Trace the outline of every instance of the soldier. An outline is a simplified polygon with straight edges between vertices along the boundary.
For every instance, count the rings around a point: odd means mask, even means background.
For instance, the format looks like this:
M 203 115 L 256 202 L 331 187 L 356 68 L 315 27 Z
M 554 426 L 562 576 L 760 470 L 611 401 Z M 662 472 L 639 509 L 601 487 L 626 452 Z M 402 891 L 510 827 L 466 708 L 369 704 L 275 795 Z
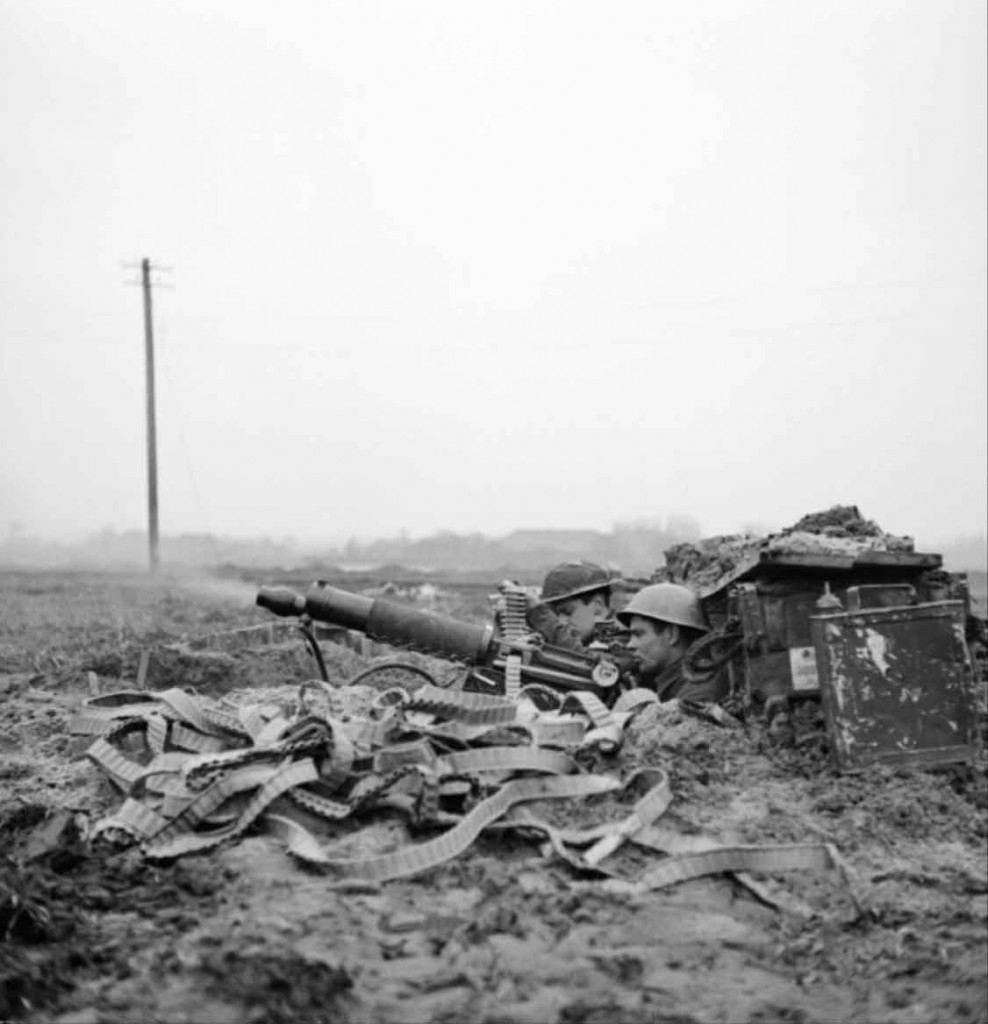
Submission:
M 530 600 L 527 615 L 528 625 L 543 636 L 547 643 L 571 649 L 585 649 L 592 645 L 607 646 L 620 636 L 622 631 L 610 608 L 611 578 L 605 569 L 593 563 L 582 561 L 561 564 L 550 571 L 545 578 L 540 601 Z
M 688 648 L 709 631 L 697 594 L 687 587 L 670 583 L 658 583 L 644 588 L 633 597 L 627 606 L 616 618 L 629 629 L 628 646 L 634 655 L 639 679 L 638 684 L 654 690 L 660 701 L 679 699 L 698 701 L 718 701 L 729 695 L 729 682 L 724 672 L 709 674 L 700 679 L 688 679 L 684 672 L 684 656 Z

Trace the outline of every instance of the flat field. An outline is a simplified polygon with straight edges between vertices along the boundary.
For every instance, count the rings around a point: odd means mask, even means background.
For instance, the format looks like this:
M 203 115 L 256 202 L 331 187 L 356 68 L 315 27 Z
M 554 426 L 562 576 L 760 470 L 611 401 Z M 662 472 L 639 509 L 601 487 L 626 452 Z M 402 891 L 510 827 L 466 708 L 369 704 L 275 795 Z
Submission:
M 409 879 L 348 885 L 291 857 L 279 839 L 253 828 L 210 849 L 172 860 L 149 861 L 134 845 L 91 840 L 95 825 L 123 803 L 69 731 L 69 722 L 92 693 L 134 688 L 143 650 L 156 651 L 144 680 L 153 693 L 178 686 L 215 700 L 274 700 L 315 675 L 315 665 L 299 638 L 248 632 L 234 649 L 197 642 L 202 637 L 273 621 L 253 604 L 254 586 L 228 581 L 72 573 L 5 573 L 0 582 L 0 1019 L 77 1024 L 125 1021 L 198 1022 L 608 1022 L 982 1022 L 988 1019 L 988 893 L 985 762 L 926 771 L 878 766 L 839 775 L 818 741 L 792 749 L 773 748 L 755 725 L 735 730 L 679 713 L 638 716 L 617 753 L 596 756 L 592 771 L 615 774 L 645 767 L 667 772 L 674 798 L 660 824 L 671 836 L 729 844 L 832 843 L 850 867 L 850 882 L 834 870 L 703 877 L 654 891 L 632 891 L 602 873 L 580 872 L 530 830 L 486 831 L 457 856 Z M 392 843 L 424 843 L 435 833 L 409 832 L 400 818 L 370 814 L 348 825 L 368 858 Z M 627 816 L 630 807 L 611 794 L 550 805 L 556 827 L 583 827 Z M 613 877 L 633 879 L 662 861 L 661 854 L 628 842 L 601 864 Z M 329 677 L 339 683 L 382 661 L 324 641 Z M 419 657 L 419 663 L 441 677 L 444 664 Z

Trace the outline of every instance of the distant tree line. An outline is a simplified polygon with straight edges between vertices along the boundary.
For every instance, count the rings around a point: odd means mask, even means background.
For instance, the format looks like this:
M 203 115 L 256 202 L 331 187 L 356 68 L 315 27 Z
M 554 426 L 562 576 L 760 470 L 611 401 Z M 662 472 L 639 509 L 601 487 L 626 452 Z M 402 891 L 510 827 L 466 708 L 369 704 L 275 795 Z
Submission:
M 511 568 L 530 570 L 544 570 L 563 561 L 578 559 L 592 560 L 632 574 L 649 573 L 663 562 L 663 551 L 674 544 L 699 538 L 701 531 L 697 520 L 677 515 L 665 521 L 637 521 L 618 523 L 610 531 L 534 529 L 518 530 L 501 537 L 491 537 L 478 533 L 463 534 L 446 531 L 418 539 L 399 537 L 363 542 L 351 539 L 340 551 L 341 561 L 351 564 L 403 564 L 444 571 L 493 570 Z
M 288 568 L 305 564 L 367 567 L 397 565 L 444 572 L 542 571 L 562 561 L 584 559 L 596 561 L 627 573 L 649 573 L 662 562 L 665 548 L 700 536 L 699 522 L 688 517 L 676 516 L 664 521 L 636 521 L 616 524 L 612 531 L 535 529 L 517 530 L 502 537 L 444 531 L 413 540 L 409 535 L 365 541 L 354 539 L 339 547 L 299 543 L 293 540 L 264 538 L 232 539 L 205 533 L 163 535 L 160 544 L 163 565 L 212 567 L 227 565 Z M 11 532 L 0 546 L 0 563 L 11 565 L 70 565 L 139 566 L 147 563 L 147 540 L 144 531 L 118 531 L 107 528 L 77 544 L 57 544 L 34 538 L 21 531 Z
M 664 552 L 676 544 L 701 538 L 700 522 L 688 516 L 671 516 L 663 520 L 636 520 L 616 523 L 610 531 L 534 529 L 517 530 L 497 538 L 480 533 L 443 531 L 416 539 L 408 535 L 365 541 L 352 539 L 341 546 L 306 544 L 287 538 L 226 538 L 204 532 L 162 536 L 161 559 L 165 566 L 215 568 L 221 566 L 242 566 L 246 568 L 372 568 L 382 566 L 401 566 L 425 571 L 496 574 L 514 570 L 533 575 L 565 560 L 589 559 L 634 576 L 647 576 L 664 562 Z M 56 544 L 31 536 L 22 529 L 8 531 L 7 539 L 0 543 L 0 565 L 27 567 L 68 566 L 140 567 L 147 564 L 147 537 L 142 530 L 118 531 L 107 528 L 76 544 Z M 975 571 L 988 570 L 988 540 L 984 535 L 957 538 L 949 544 L 930 548 L 917 537 L 917 550 L 940 551 L 948 569 Z M 746 529 L 747 534 L 763 535 L 769 531 Z

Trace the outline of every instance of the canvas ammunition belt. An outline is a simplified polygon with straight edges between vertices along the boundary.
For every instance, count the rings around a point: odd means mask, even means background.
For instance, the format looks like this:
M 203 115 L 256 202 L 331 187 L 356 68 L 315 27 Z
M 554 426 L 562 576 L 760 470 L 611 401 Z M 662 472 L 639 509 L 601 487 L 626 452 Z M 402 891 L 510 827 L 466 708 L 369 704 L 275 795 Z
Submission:
M 139 845 L 148 858 L 163 860 L 209 851 L 257 826 L 284 842 L 291 855 L 337 880 L 378 883 L 427 871 L 463 853 L 484 830 L 510 828 L 542 834 L 550 851 L 580 872 L 607 876 L 602 863 L 626 841 L 671 855 L 635 881 L 610 879 L 616 891 L 645 892 L 704 874 L 726 872 L 846 869 L 831 845 L 708 848 L 657 839 L 656 823 L 673 799 L 667 775 L 658 768 L 641 769 L 627 778 L 583 772 L 573 755 L 589 746 L 613 753 L 634 715 L 657 698 L 648 690 L 627 690 L 611 709 L 590 692 L 560 694 L 542 687 L 521 687 L 515 699 L 422 686 L 412 694 L 398 687 L 380 693 L 366 687 L 336 687 L 320 681 L 306 681 L 293 700 L 238 705 L 228 700 L 215 704 L 176 688 L 159 693 L 121 691 L 89 699 L 69 724 L 73 734 L 94 737 L 86 755 L 125 797 L 118 810 L 95 825 L 91 838 Z M 446 829 L 434 838 L 371 856 L 347 856 L 345 839 L 327 846 L 309 826 L 313 817 L 338 822 L 351 818 L 358 832 L 365 812 L 378 806 L 402 810 L 418 825 Z M 536 817 L 526 803 L 622 792 L 639 797 L 627 817 L 588 830 L 562 830 Z

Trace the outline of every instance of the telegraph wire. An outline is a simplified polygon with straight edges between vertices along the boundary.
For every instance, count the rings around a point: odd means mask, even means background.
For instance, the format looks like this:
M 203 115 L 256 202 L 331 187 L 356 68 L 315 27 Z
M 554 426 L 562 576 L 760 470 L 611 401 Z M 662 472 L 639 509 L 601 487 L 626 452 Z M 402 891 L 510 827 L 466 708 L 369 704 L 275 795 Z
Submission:
M 499 342 L 499 352 L 544 353 L 594 350 L 604 354 L 612 347 L 633 348 L 658 344 L 661 337 L 672 331 L 690 332 L 703 331 L 711 335 L 737 337 L 774 336 L 796 331 L 835 330 L 875 323 L 887 323 L 905 320 L 914 321 L 926 314 L 938 313 L 938 308 L 928 307 L 898 313 L 872 314 L 846 319 L 819 318 L 772 325 L 735 326 L 707 321 L 701 322 L 676 321 L 657 325 L 647 337 L 618 337 L 579 342 L 559 342 L 528 339 L 513 345 L 510 341 Z M 169 349 L 193 350 L 204 355 L 214 353 L 225 359 L 234 354 L 274 353 L 315 355 L 323 358 L 376 357 L 410 352 L 436 354 L 483 354 L 486 343 L 423 345 L 410 350 L 406 342 L 400 339 L 362 339 L 331 350 L 318 341 L 306 342 L 262 341 L 232 343 L 210 338 L 207 344 L 177 341 L 169 341 Z M 20 338 L 35 343 L 68 346 L 60 330 L 50 329 L 47 338 L 28 328 L 0 331 L 4 338 Z M 110 344 L 121 349 L 129 344 L 124 338 L 90 338 L 90 344 Z M 983 335 L 981 325 L 954 329 L 953 333 L 971 330 Z
M 521 354 L 579 351 L 596 351 L 602 354 L 614 347 L 630 348 L 660 345 L 661 337 L 672 331 L 692 332 L 702 330 L 716 336 L 749 337 L 774 336 L 804 330 L 833 330 L 875 323 L 890 323 L 905 320 L 914 321 L 922 311 L 911 310 L 907 312 L 865 316 L 842 320 L 820 319 L 769 326 L 735 327 L 704 323 L 694 324 L 675 323 L 654 328 L 647 337 L 621 337 L 583 342 L 557 342 L 537 343 L 529 340 L 516 346 L 506 342 L 498 347 L 501 354 L 517 351 Z M 325 359 L 337 359 L 343 357 L 378 357 L 383 355 L 413 353 L 478 355 L 486 352 L 485 345 L 442 344 L 409 347 L 404 341 L 388 341 L 382 343 L 366 342 L 330 349 L 319 343 L 254 342 L 235 345 L 223 343 L 212 347 L 213 352 L 248 354 L 274 353 L 315 355 Z M 201 345 L 178 343 L 172 347 L 204 351 Z
M 863 325 L 913 321 L 926 313 L 933 314 L 939 311 L 934 306 L 894 313 L 881 313 L 838 319 L 823 317 L 768 326 L 739 327 L 711 322 L 673 322 L 655 326 L 647 338 L 616 337 L 580 342 L 526 341 L 514 345 L 509 341 L 500 342 L 499 350 L 524 352 L 591 351 L 605 352 L 612 347 L 632 348 L 657 344 L 662 335 L 671 331 L 693 332 L 702 331 L 719 336 L 742 337 L 773 336 L 795 331 L 839 330 Z M 390 353 L 405 353 L 410 350 L 403 339 L 361 339 L 331 350 L 318 341 L 306 342 L 264 341 L 256 342 L 226 342 L 211 338 L 206 344 L 177 341 L 169 341 L 169 349 L 189 349 L 205 354 L 253 353 L 272 352 L 288 354 L 312 354 L 327 358 L 386 355 Z M 34 343 L 68 346 L 68 340 L 54 327 L 42 334 L 31 328 L 0 330 L 3 339 L 19 338 Z M 415 345 L 414 352 L 475 354 L 484 352 L 486 343 L 472 344 Z M 120 349 L 128 344 L 124 339 L 115 337 L 89 339 L 91 344 L 111 344 Z M 970 328 L 953 329 L 954 333 L 971 330 L 983 334 L 983 329 L 977 325 Z M 177 317 L 172 319 L 190 318 L 196 320 L 199 316 Z M 411 333 L 417 329 L 413 323 Z M 551 326 L 546 330 L 559 330 Z M 319 323 L 335 326 L 325 321 Z

